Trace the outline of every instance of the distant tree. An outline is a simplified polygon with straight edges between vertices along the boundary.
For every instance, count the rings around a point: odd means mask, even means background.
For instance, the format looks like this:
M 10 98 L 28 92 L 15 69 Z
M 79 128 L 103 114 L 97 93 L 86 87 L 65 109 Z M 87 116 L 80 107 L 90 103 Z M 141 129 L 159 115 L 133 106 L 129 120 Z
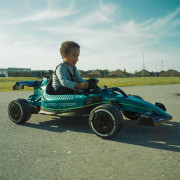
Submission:
M 135 76 L 138 72 L 136 69 L 134 72 L 134 74 Z
M 103 70 L 108 73 L 109 73 L 109 70 L 107 69 Z
M 103 69 L 105 70 L 101 70 L 101 75 L 102 77 L 106 77 L 108 75 L 109 71 L 108 69 Z

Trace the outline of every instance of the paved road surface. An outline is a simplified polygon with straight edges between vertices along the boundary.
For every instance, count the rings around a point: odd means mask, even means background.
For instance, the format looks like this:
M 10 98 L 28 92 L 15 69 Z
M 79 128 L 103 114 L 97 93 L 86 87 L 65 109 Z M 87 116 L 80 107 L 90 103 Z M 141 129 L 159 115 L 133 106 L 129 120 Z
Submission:
M 23 125 L 16 125 L 9 120 L 7 113 L 7 107 L 10 100 L 20 97 L 26 99 L 31 92 L 22 92 L 18 91 L 12 92 L 0 92 L 0 180 L 7 180 L 15 179 L 22 180 L 55 180 L 77 180 L 81 179 L 98 180 L 116 180 L 120 179 L 124 180 L 128 179 L 149 180 L 171 180 L 180 179 L 180 95 L 180 84 L 178 85 L 144 86 L 140 87 L 130 87 L 122 88 L 125 92 L 142 96 L 144 99 L 153 103 L 157 101 L 164 103 L 167 108 L 169 113 L 173 115 L 173 120 L 157 127 L 151 127 L 139 126 L 136 121 L 125 120 L 124 127 L 113 140 L 104 140 L 91 133 L 87 121 L 85 120 L 70 118 L 60 118 L 55 116 L 33 115 L 29 121 Z

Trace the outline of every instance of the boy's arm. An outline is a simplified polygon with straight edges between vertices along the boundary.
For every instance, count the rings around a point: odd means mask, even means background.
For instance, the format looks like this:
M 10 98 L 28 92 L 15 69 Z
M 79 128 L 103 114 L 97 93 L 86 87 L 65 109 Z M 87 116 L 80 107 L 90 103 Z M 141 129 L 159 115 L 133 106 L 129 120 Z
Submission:
M 89 86 L 88 82 L 77 83 L 77 81 L 74 87 L 80 89 L 87 89 Z
M 75 70 L 75 75 L 77 83 L 75 84 L 75 88 L 82 89 L 87 89 L 89 85 L 88 82 L 85 81 L 79 74 L 77 70 L 76 66 L 74 66 Z
M 80 83 L 85 82 L 86 82 L 79 74 L 77 69 L 76 66 L 74 66 L 75 70 L 76 81 Z

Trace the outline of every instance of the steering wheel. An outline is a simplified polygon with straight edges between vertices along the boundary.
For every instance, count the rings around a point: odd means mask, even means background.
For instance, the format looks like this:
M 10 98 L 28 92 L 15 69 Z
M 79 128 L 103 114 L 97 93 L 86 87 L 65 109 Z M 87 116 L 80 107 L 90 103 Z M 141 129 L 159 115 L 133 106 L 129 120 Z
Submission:
M 92 94 L 97 92 L 100 88 L 97 84 L 99 80 L 96 78 L 94 77 L 87 80 L 87 81 L 89 84 L 89 86 L 87 90 L 85 90 L 89 93 L 93 93 Z

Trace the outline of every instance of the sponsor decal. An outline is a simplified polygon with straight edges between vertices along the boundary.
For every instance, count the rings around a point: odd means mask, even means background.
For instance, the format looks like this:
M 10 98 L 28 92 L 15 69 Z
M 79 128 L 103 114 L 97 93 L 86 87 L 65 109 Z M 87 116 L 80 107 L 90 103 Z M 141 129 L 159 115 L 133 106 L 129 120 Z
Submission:
M 72 107 L 76 106 L 76 103 L 54 103 L 48 102 L 50 103 L 46 102 L 48 103 L 44 103 L 45 108 L 46 107 L 51 107 L 49 106 L 54 107 L 64 107 L 62 108 L 68 107 Z
M 147 118 L 146 119 L 150 118 L 149 115 L 141 114 L 142 119 L 143 118 Z
M 88 105 L 100 102 L 102 101 L 100 96 L 96 96 L 98 97 L 92 97 L 85 99 L 84 104 L 84 105 Z

